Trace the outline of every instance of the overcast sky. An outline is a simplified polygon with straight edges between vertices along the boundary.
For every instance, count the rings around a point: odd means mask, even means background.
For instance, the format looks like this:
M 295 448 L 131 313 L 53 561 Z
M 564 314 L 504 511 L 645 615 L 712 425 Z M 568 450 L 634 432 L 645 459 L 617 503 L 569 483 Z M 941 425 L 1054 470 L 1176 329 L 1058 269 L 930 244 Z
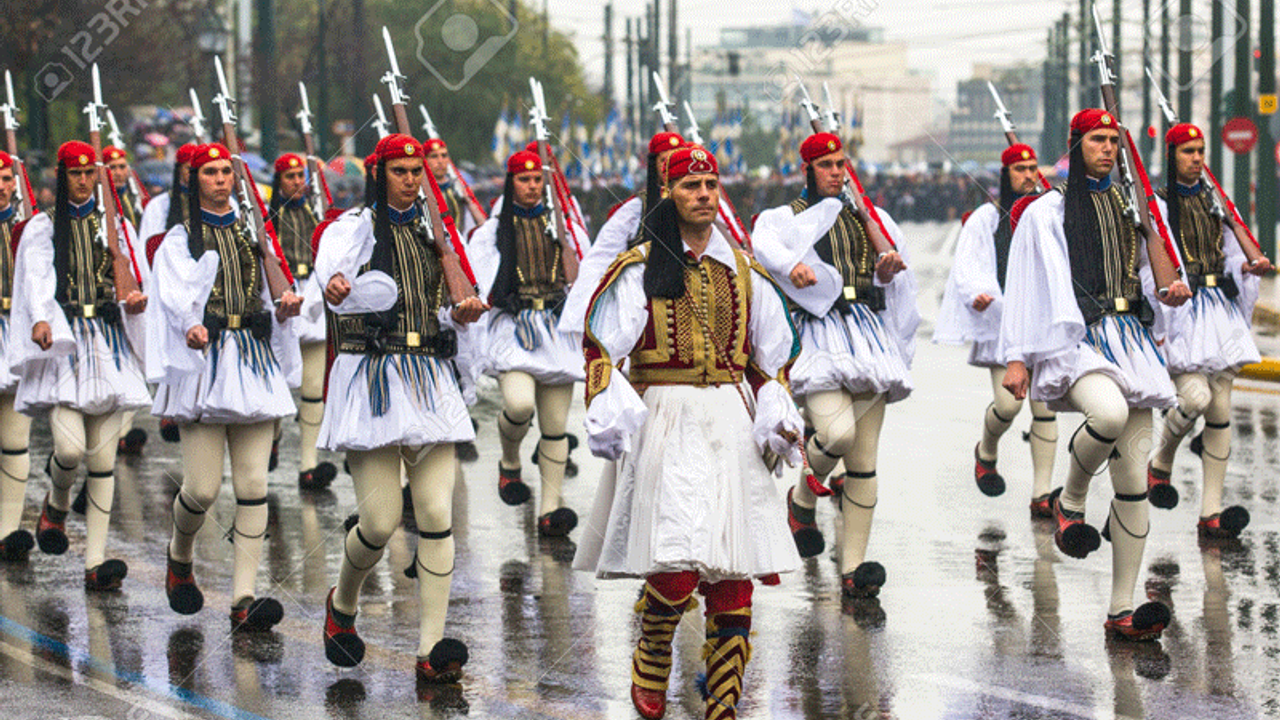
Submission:
M 885 38 L 909 43 L 911 64 L 934 79 L 934 91 L 945 98 L 953 97 L 955 81 L 969 77 L 973 62 L 1010 62 L 1044 59 L 1048 29 L 1064 10 L 1078 8 L 1078 0 L 833 0 L 801 0 L 795 3 L 754 0 L 679 0 L 681 43 L 685 42 L 683 28 L 692 27 L 695 46 L 717 44 L 720 28 L 789 23 L 797 11 L 816 17 L 835 12 L 837 17 L 855 15 L 865 25 L 884 28 Z M 547 0 L 553 26 L 573 33 L 590 79 L 598 83 L 603 73 L 603 0 Z M 1140 0 L 1123 0 L 1127 18 L 1123 29 L 1125 45 L 1136 49 L 1141 37 Z M 614 36 L 622 37 L 626 17 L 638 17 L 644 12 L 645 0 L 614 0 Z M 662 0 L 663 57 L 666 53 L 668 0 Z M 1102 0 L 1106 17 L 1110 16 L 1111 0 Z M 1160 0 L 1153 0 L 1152 7 L 1159 7 Z

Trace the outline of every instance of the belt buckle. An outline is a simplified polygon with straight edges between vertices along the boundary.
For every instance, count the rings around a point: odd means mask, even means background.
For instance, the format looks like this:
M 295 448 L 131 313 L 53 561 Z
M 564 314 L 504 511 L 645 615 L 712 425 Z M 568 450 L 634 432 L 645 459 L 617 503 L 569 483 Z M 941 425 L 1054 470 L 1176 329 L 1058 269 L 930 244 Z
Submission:
M 420 333 L 411 331 L 406 333 L 405 338 L 405 346 L 412 348 L 416 348 L 421 347 L 422 343 Z
M 7 296 L 0 298 L 0 309 L 7 311 L 11 309 L 12 305 L 12 298 Z
M 1115 311 L 1121 313 L 1126 313 L 1130 311 L 1130 306 L 1127 298 L 1120 297 L 1113 299 L 1114 303 Z
M 857 299 L 857 291 L 855 286 L 845 286 L 843 289 L 843 295 L 845 300 L 849 302 L 855 302 Z
M 242 316 L 238 314 L 227 314 L 227 329 L 234 330 L 239 330 L 242 326 Z
M 1218 286 L 1218 279 L 1216 274 L 1210 274 L 1203 277 L 1203 286 L 1211 288 Z
M 532 305 L 532 309 L 536 311 L 541 311 L 545 309 L 545 300 L 542 298 L 535 298 L 531 300 Z
M 83 305 L 82 308 L 82 317 L 86 319 L 92 319 L 96 317 L 96 305 Z
M 302 277 L 305 277 L 309 275 L 309 268 L 307 264 L 303 263 L 299 263 L 297 267 L 298 272 L 297 274 Z

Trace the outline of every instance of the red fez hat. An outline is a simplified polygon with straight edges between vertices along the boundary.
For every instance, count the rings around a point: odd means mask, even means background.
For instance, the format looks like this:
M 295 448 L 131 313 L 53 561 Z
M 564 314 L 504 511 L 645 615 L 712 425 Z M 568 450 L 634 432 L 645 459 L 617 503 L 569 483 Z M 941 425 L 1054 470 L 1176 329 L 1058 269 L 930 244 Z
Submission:
M 423 143 L 425 153 L 428 154 L 442 148 L 447 149 L 446 143 L 441 138 L 430 138 Z
M 541 159 L 537 154 L 531 151 L 526 150 L 514 153 L 507 161 L 507 172 L 512 175 L 539 170 L 541 169 Z
M 368 155 L 363 162 L 364 168 L 368 171 L 374 168 L 377 164 L 378 156 L 376 152 Z
M 718 174 L 718 165 L 714 154 L 700 146 L 678 148 L 669 158 L 667 166 L 667 182 L 670 183 L 690 174 Z
M 105 162 L 109 162 L 123 158 L 127 158 L 127 154 L 126 151 L 115 146 L 108 146 L 103 149 L 103 158 Z
M 532 152 L 536 154 L 541 152 L 540 151 L 539 141 L 535 140 L 528 143 L 525 148 L 525 151 Z
M 649 143 L 648 152 L 649 155 L 656 155 L 665 151 L 677 149 L 685 144 L 682 136 L 674 132 L 661 132 L 654 135 Z
M 175 162 L 179 164 L 189 164 L 198 145 L 191 143 L 185 143 L 178 148 L 175 154 Z
M 805 162 L 811 162 L 818 157 L 842 150 L 842 144 L 837 135 L 823 132 L 812 135 L 803 142 L 800 149 L 800 155 Z
M 303 166 L 303 161 L 301 157 L 293 153 L 286 153 L 278 158 L 274 164 L 274 169 L 277 174 L 282 173 L 294 168 L 298 168 Z
M 1004 150 L 1001 156 L 1002 166 L 1007 167 L 1022 162 L 1036 159 L 1035 151 L 1028 145 L 1019 143 L 1010 146 Z
M 375 149 L 375 154 L 379 160 L 391 160 L 409 157 L 418 158 L 424 156 L 422 144 L 411 136 L 405 134 L 395 133 L 382 138 L 378 143 Z
M 84 167 L 93 164 L 96 160 L 96 155 L 92 146 L 81 141 L 69 141 L 60 146 L 58 152 L 58 160 L 64 167 L 71 168 Z
M 1070 129 L 1073 134 L 1083 135 L 1094 129 L 1102 128 L 1119 130 L 1118 123 L 1113 115 L 1102 109 L 1091 108 L 1080 111 L 1071 119 Z
M 8 168 L 13 166 L 13 158 L 6 152 L 0 149 L 0 169 Z
M 190 162 L 190 167 L 197 170 L 201 167 L 211 162 L 222 160 L 230 160 L 232 156 L 230 151 L 226 146 L 219 143 L 209 143 L 197 146 L 193 152 Z
M 1166 145 L 1175 146 L 1198 139 L 1203 140 L 1204 134 L 1202 130 L 1193 124 L 1187 123 L 1179 123 L 1170 128 L 1166 134 L 1165 139 Z

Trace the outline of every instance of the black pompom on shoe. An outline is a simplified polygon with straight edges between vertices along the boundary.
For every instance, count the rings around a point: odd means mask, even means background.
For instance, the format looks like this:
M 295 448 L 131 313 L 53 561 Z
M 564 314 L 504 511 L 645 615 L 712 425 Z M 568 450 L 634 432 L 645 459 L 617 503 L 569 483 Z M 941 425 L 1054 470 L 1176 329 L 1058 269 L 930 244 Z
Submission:
M 24 562 L 28 560 L 30 551 L 35 545 L 35 541 L 31 533 L 22 529 L 18 529 L 6 536 L 0 543 L 0 561 L 11 562 Z
M 328 488 L 337 475 L 337 467 L 332 463 L 326 461 L 320 463 L 313 469 L 299 473 L 299 488 L 308 491 L 320 491 Z
M 565 537 L 578 525 L 578 516 L 571 508 L 561 507 L 538 518 L 538 529 L 541 536 L 548 537 Z
M 255 598 L 232 607 L 230 615 L 232 631 L 250 631 L 263 632 L 268 631 L 283 619 L 283 608 L 279 601 L 272 598 Z
M 844 574 L 842 578 L 842 591 L 844 596 L 854 598 L 867 598 L 876 597 L 887 578 L 885 569 L 880 563 L 872 561 L 865 561 L 856 567 L 853 572 Z
M 131 428 L 118 442 L 117 454 L 127 456 L 136 456 L 141 455 L 144 447 L 148 439 L 148 435 L 146 431 L 140 428 Z
M 416 666 L 417 676 L 420 681 L 433 684 L 451 684 L 459 682 L 462 676 L 462 667 L 469 661 L 469 653 L 465 644 L 453 638 L 444 638 L 436 643 L 426 659 L 419 659 Z
M 176 421 L 161 418 L 160 423 L 160 435 L 165 442 L 176 443 L 180 441 L 180 427 Z

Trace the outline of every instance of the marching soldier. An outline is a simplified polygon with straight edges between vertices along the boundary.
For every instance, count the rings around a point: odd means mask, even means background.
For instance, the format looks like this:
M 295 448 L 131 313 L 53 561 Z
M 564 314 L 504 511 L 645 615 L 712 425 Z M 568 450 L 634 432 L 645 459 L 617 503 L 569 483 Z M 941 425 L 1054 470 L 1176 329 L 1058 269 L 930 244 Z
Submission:
M 879 439 L 886 405 L 904 399 L 913 390 L 909 370 L 914 353 L 915 332 L 920 320 L 916 307 L 916 281 L 907 266 L 902 233 L 883 210 L 878 210 L 895 249 L 877 256 L 867 230 L 873 218 L 840 200 L 847 172 L 841 140 L 832 133 L 814 133 L 800 147 L 807 184 L 800 198 L 786 206 L 764 211 L 757 220 L 754 242 L 758 259 L 775 277 L 786 278 L 779 284 L 797 308 L 794 312 L 802 349 L 791 373 L 793 392 L 802 403 L 814 432 L 808 441 L 807 459 L 819 484 L 843 461 L 846 473 L 833 487 L 839 494 L 843 525 L 840 565 L 842 594 L 852 598 L 875 598 L 887 578 L 882 564 L 865 559 L 878 492 L 876 467 Z M 826 546 L 814 517 L 815 489 L 802 480 L 789 492 L 788 519 L 801 557 L 813 557 Z
M 321 447 L 346 452 L 359 502 L 358 522 L 347 532 L 338 580 L 327 597 L 324 642 L 327 659 L 346 668 L 361 662 L 366 645 L 354 629 L 361 587 L 400 521 L 402 512 L 401 467 L 405 467 L 419 535 L 414 563 L 419 586 L 420 614 L 417 677 L 425 683 L 457 683 L 468 657 L 466 645 L 444 635 L 454 562 L 452 507 L 456 471 L 455 444 L 475 439 L 467 405 L 474 401 L 475 323 L 487 306 L 476 297 L 449 308 L 440 256 L 421 230 L 423 218 L 416 203 L 424 170 L 422 145 L 410 136 L 392 133 L 376 146 L 376 203 L 345 213 L 322 232 L 315 276 L 324 284 L 326 301 L 337 316 L 334 342 L 337 355 L 330 373 L 328 402 L 320 432 Z
M 965 220 L 957 241 L 955 257 L 939 312 L 939 320 L 933 341 L 953 344 L 972 343 L 969 365 L 990 369 L 994 398 L 984 415 L 981 439 L 975 450 L 975 479 L 980 491 L 989 496 L 998 496 L 1005 491 L 1005 480 L 996 469 L 998 443 L 1023 406 L 1001 384 L 1006 368 L 996 355 L 1012 229 L 1010 213 L 1016 201 L 1035 193 L 1039 178 L 1037 158 L 1033 149 L 1021 143 L 1007 148 L 1001 155 L 1000 194 L 997 203 L 985 203 Z M 1030 511 L 1033 517 L 1052 517 L 1048 502 L 1057 437 L 1056 417 L 1040 401 L 1031 400 L 1032 420 L 1030 434 L 1033 474 Z
M 753 579 L 776 583 L 776 573 L 793 571 L 800 563 L 783 521 L 781 501 L 760 450 L 771 450 L 798 461 L 801 421 L 787 388 L 787 369 L 796 356 L 797 338 L 782 296 L 765 271 L 713 228 L 719 201 L 718 169 L 713 154 L 696 145 L 673 153 L 666 184 L 669 196 L 644 217 L 646 242 L 623 254 L 608 270 L 592 301 L 584 346 L 587 364 L 587 428 L 593 453 L 617 461 L 617 481 L 600 485 L 590 527 L 604 536 L 601 543 L 584 543 L 575 558 L 574 569 L 595 571 L 598 577 L 643 577 L 646 581 L 639 604 L 641 636 L 633 656 L 631 698 L 642 718 L 662 718 L 665 710 L 673 637 L 682 615 L 696 604 L 692 594 L 698 588 L 706 598 L 706 638 L 702 653 L 706 663 L 705 718 L 734 719 L 750 650 Z M 620 358 L 630 358 L 629 378 L 615 372 Z
M 150 265 L 156 248 L 166 232 L 174 226 L 186 221 L 188 188 L 190 170 L 189 163 L 197 144 L 187 143 L 179 147 L 175 154 L 175 164 L 170 189 L 153 197 L 143 210 L 139 227 L 139 237 L 148 247 L 148 266 Z
M 562 488 L 570 447 L 566 426 L 574 382 L 584 379 L 580 360 L 581 338 L 579 331 L 561 331 L 557 326 L 569 286 L 564 271 L 563 244 L 548 233 L 551 211 L 544 203 L 545 186 L 541 159 L 534 152 L 520 151 L 509 157 L 501 210 L 477 230 L 469 245 L 481 293 L 495 309 L 489 316 L 486 343 L 487 371 L 498 378 L 504 404 L 497 423 L 503 452 L 499 467 L 499 495 L 506 504 L 516 506 L 528 501 L 532 494 L 521 473 L 520 445 L 536 414 L 540 432 L 537 455 L 542 490 L 539 505 L 538 531 L 545 536 L 566 536 L 577 524 L 577 513 L 563 505 Z M 576 235 L 586 238 L 586 229 L 578 226 Z
M 1159 202 L 1194 295 L 1188 304 L 1166 311 L 1169 337 L 1164 349 L 1177 393 L 1177 406 L 1166 412 L 1160 436 L 1147 471 L 1149 499 L 1153 506 L 1168 509 L 1176 506 L 1179 494 L 1171 482 L 1172 464 L 1178 445 L 1201 415 L 1205 421 L 1200 452 L 1204 481 L 1198 530 L 1203 539 L 1235 538 L 1249 522 L 1249 512 L 1241 506 L 1222 507 L 1223 488 L 1230 448 L 1231 388 L 1240 367 L 1261 359 L 1251 336 L 1250 323 L 1262 276 L 1272 270 L 1271 263 L 1247 237 L 1238 236 L 1230 223 L 1213 215 L 1215 188 L 1202 180 L 1205 151 L 1204 135 L 1198 127 L 1184 123 L 1173 126 L 1167 133 L 1167 185 L 1157 191 Z
M 150 399 L 140 358 L 134 347 L 142 342 L 138 318 L 148 299 L 136 290 L 128 297 L 117 297 L 116 271 L 121 267 L 135 268 L 131 245 L 123 240 L 134 233 L 129 222 L 119 217 L 123 264 L 116 262 L 104 239 L 106 218 L 95 197 L 96 153 L 88 143 L 69 141 L 57 150 L 57 197 L 53 212 L 36 215 L 24 228 L 15 261 L 12 321 L 15 332 L 7 358 L 11 370 L 20 377 L 14 408 L 28 415 L 48 411 L 54 446 L 50 467 L 52 487 L 44 502 L 35 537 L 42 552 L 61 555 L 68 547 L 65 522 L 79 465 L 86 465 L 86 510 L 85 589 L 94 591 L 117 590 L 128 572 L 123 560 L 105 558 L 106 538 L 115 489 L 114 467 L 123 412 L 147 406 Z M 114 203 L 109 187 L 104 187 L 102 203 Z
M 151 279 L 159 303 L 154 321 L 163 328 L 153 378 L 159 385 L 152 414 L 180 423 L 184 482 L 173 504 L 173 531 L 168 547 L 166 591 L 171 609 L 182 614 L 195 614 L 205 601 L 193 574 L 194 539 L 222 486 L 224 456 L 230 455 L 236 510 L 231 534 L 235 550 L 230 618 L 232 630 L 268 630 L 284 615 L 281 604 L 271 597 L 257 597 L 255 589 L 267 523 L 267 470 L 276 421 L 296 414 L 289 387 L 298 383 L 300 359 L 290 320 L 298 313 L 302 299 L 286 290 L 273 313 L 260 251 L 244 217 L 231 205 L 234 177 L 230 150 L 218 143 L 199 145 L 190 161 L 193 177 L 188 188 L 189 220 L 170 229 L 157 251 Z M 271 243 L 270 237 L 260 237 L 257 243 Z
M 0 561 L 25 561 L 35 543 L 31 533 L 20 527 L 30 466 L 28 449 L 31 419 L 15 410 L 15 396 L 19 378 L 10 371 L 7 357 L 12 341 L 10 335 L 10 314 L 13 299 L 14 261 L 11 242 L 17 213 L 15 201 L 16 179 L 13 157 L 0 150 L 0 360 L 5 360 L 0 367 L 0 477 Z
M 1105 628 L 1108 635 L 1137 640 L 1157 639 L 1170 619 L 1167 607 L 1153 601 L 1134 609 L 1133 597 L 1149 527 L 1144 468 L 1152 431 L 1151 408 L 1172 406 L 1175 392 L 1150 326 L 1154 320 L 1151 299 L 1178 305 L 1190 294 L 1169 264 L 1162 247 L 1148 242 L 1125 213 L 1126 200 L 1110 179 L 1121 139 L 1116 119 L 1106 111 L 1091 108 L 1078 113 L 1070 123 L 1070 164 L 1066 187 L 1030 202 L 1022 213 L 1011 241 L 999 347 L 1008 368 L 1003 384 L 1019 401 L 1028 395 L 1056 411 L 1075 410 L 1086 418 L 1071 438 L 1065 486 L 1051 493 L 1058 549 L 1072 557 L 1083 558 L 1100 546 L 1099 532 L 1085 521 L 1085 502 L 1091 479 L 1107 463 L 1115 493 L 1105 528 L 1112 545 L 1112 588 Z
M 127 152 L 123 149 L 113 146 L 107 146 L 102 150 L 104 162 L 110 172 L 114 188 L 125 217 L 132 227 L 138 228 L 146 205 L 149 204 L 149 197 L 145 195 L 145 189 L 140 187 L 136 196 L 130 182 L 133 178 L 133 171 L 129 164 Z
M 465 241 L 478 225 L 468 206 L 469 201 L 462 188 L 456 187 L 449 172 L 451 161 L 447 144 L 441 138 L 430 138 L 423 143 L 427 168 L 433 175 L 445 199 L 450 216 L 454 219 Z
M 315 264 L 312 249 L 312 235 L 320 221 L 307 201 L 306 164 L 300 156 L 288 152 L 275 161 L 270 212 L 283 251 L 295 278 L 299 283 L 303 304 L 300 316 L 293 321 L 294 331 L 300 341 L 302 362 L 302 381 L 298 414 L 300 438 L 299 471 L 299 487 L 306 490 L 320 490 L 328 487 L 338 472 L 333 462 L 318 462 L 316 443 L 324 413 L 324 380 L 326 357 L 326 328 L 321 287 L 311 278 Z

